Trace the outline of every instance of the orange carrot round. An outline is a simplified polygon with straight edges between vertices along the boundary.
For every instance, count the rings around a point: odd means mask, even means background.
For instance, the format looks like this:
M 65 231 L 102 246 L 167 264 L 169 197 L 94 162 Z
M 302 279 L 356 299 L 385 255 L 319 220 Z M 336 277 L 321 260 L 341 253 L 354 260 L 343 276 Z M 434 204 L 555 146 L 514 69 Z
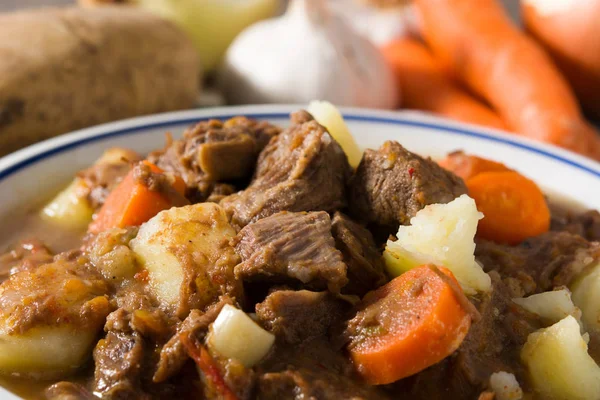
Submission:
M 469 312 L 462 306 L 455 289 L 459 287 L 451 272 L 444 268 L 439 268 L 447 277 L 456 283 L 454 288 L 432 269 L 425 265 L 413 269 L 403 274 L 376 290 L 366 295 L 357 315 L 349 324 L 349 332 L 352 338 L 349 347 L 350 355 L 358 371 L 369 384 L 386 384 L 414 374 L 440 361 L 455 351 L 462 342 L 470 327 L 471 319 Z
M 583 118 L 575 95 L 552 61 L 540 46 L 514 26 L 502 8 L 498 0 L 415 0 L 421 23 L 424 37 L 435 53 L 445 63 L 451 66 L 456 75 L 475 92 L 487 100 L 515 132 L 537 140 L 548 142 L 600 160 L 599 138 Z
M 465 181 L 483 172 L 498 171 L 512 171 L 507 167 L 501 163 L 473 155 L 466 154 L 462 151 L 455 151 L 455 152 L 448 154 L 446 158 L 440 161 L 439 165 L 465 180 Z
M 393 69 L 400 87 L 404 107 L 427 111 L 460 121 L 500 129 L 507 129 L 506 125 L 495 112 L 462 89 L 447 76 L 444 66 L 438 61 L 424 45 L 413 39 L 406 38 L 394 41 L 385 46 L 381 50 L 388 63 Z
M 475 200 L 478 210 L 484 214 L 484 218 L 480 221 L 477 231 L 477 236 L 486 239 L 495 241 L 500 243 L 517 244 L 527 238 L 539 235 L 549 230 L 550 224 L 550 212 L 543 193 L 534 182 L 516 172 L 484 172 L 470 179 L 466 183 L 470 196 Z
M 132 169 L 121 182 L 109 195 L 96 216 L 95 220 L 89 226 L 88 231 L 92 233 L 98 233 L 111 228 L 118 227 L 137 226 L 147 221 L 161 211 L 176 205 L 184 205 L 188 202 L 183 196 L 185 189 L 185 182 L 177 176 L 172 184 L 174 192 L 179 194 L 177 204 L 175 204 L 174 199 L 160 192 L 152 190 L 136 180 Z M 149 166 L 152 173 L 162 173 L 163 171 L 158 167 L 146 161 L 143 162 Z

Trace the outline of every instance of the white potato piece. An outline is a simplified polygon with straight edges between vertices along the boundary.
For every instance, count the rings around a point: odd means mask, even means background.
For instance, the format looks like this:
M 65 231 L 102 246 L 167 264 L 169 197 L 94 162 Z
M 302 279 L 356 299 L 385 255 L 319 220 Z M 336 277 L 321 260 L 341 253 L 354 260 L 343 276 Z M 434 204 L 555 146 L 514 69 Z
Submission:
M 236 232 L 231 226 L 223 209 L 215 203 L 202 203 L 194 205 L 172 208 L 161 212 L 140 227 L 137 237 L 129 243 L 141 266 L 149 272 L 149 284 L 157 299 L 170 308 L 176 308 L 181 306 L 180 302 L 190 296 L 183 296 L 182 292 L 187 286 L 183 284 L 187 276 L 194 276 L 214 266 L 229 266 L 232 274 L 238 259 L 228 241 L 235 236 Z M 214 289 L 208 285 L 201 289 L 202 282 L 196 278 L 194 284 L 204 292 L 198 295 L 207 295 L 206 302 L 213 300 L 211 293 Z
M 97 331 L 83 331 L 74 326 L 67 325 L 63 326 L 45 326 L 32 329 L 21 335 L 9 335 L 0 331 L 0 374 L 18 374 L 40 379 L 47 379 L 67 375 L 71 373 L 85 362 L 89 357 L 97 335 Z
M 42 210 L 40 214 L 44 220 L 55 223 L 67 229 L 74 230 L 85 230 L 92 220 L 92 216 L 94 211 L 87 199 L 82 194 L 86 189 L 84 182 L 80 178 L 75 178 L 70 185 L 50 201 Z
M 571 284 L 572 297 L 574 304 L 582 310 L 582 320 L 587 330 L 600 335 L 600 264 L 592 267 L 581 275 Z
M 86 361 L 91 354 L 94 342 L 111 308 L 106 294 L 109 290 L 108 286 L 96 270 L 75 260 L 69 261 L 60 259 L 52 263 L 45 264 L 33 270 L 25 270 L 12 275 L 0 285 L 0 374 L 18 374 L 39 379 L 59 377 L 72 372 Z
M 536 314 L 548 321 L 555 323 L 570 315 L 580 321 L 581 319 L 581 310 L 575 306 L 571 298 L 571 292 L 565 288 L 559 290 L 551 291 L 535 294 L 525 298 L 515 298 L 513 301 L 528 311 Z
M 490 379 L 490 386 L 495 395 L 495 400 L 521 400 L 523 397 L 523 392 L 514 374 L 502 371 L 491 374 Z
M 476 261 L 474 256 L 475 244 L 474 239 L 478 222 L 483 216 L 477 209 L 474 200 L 465 194 L 448 203 L 428 205 L 412 218 L 410 226 L 400 226 L 397 235 L 397 241 L 388 241 L 384 253 L 384 259 L 388 273 L 393 276 L 397 276 L 417 266 L 425 264 L 433 264 L 447 267 L 455 276 L 465 293 L 470 295 L 480 292 L 488 292 L 491 288 L 491 282 L 490 278 Z
M 359 147 L 349 130 L 339 110 L 332 104 L 326 101 L 314 101 L 310 103 L 307 111 L 314 117 L 319 124 L 323 125 L 343 149 L 347 156 L 350 164 L 353 168 L 357 167 L 361 160 L 363 152 Z
M 244 312 L 230 305 L 225 305 L 211 327 L 208 339 L 209 345 L 218 353 L 227 358 L 234 359 L 242 363 L 245 367 L 250 368 L 264 358 L 271 348 L 275 340 L 275 336 L 258 325 Z
M 543 398 L 559 400 L 600 399 L 600 368 L 588 353 L 586 343 L 580 333 L 580 326 L 574 317 L 568 316 L 546 329 L 542 329 L 529 335 L 528 339 L 521 352 L 521 358 L 528 370 L 531 384 L 537 393 Z

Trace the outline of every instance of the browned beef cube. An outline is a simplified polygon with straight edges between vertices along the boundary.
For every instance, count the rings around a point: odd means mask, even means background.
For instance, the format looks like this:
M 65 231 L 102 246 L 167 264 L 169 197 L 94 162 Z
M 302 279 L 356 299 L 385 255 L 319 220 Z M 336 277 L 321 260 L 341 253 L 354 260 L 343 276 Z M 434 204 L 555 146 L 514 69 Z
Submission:
M 348 305 L 327 292 L 315 292 L 304 290 L 297 291 L 289 290 L 279 290 L 270 294 L 263 302 L 256 305 L 256 313 L 263 326 L 277 336 L 283 342 L 292 344 L 301 342 L 305 340 L 327 334 L 333 322 L 342 319 Z
M 426 159 L 408 151 L 395 141 L 387 141 L 377 150 L 367 149 L 356 172 L 351 181 L 349 197 L 350 207 L 353 216 L 363 222 L 396 228 L 399 224 L 406 225 L 415 214 L 427 205 L 438 203 L 447 203 L 468 191 L 462 179 L 439 166 L 432 159 Z
M 332 226 L 332 233 L 336 243 L 336 247 L 342 252 L 343 259 L 347 266 L 347 274 L 349 282 L 341 291 L 348 294 L 355 294 L 362 297 L 367 292 L 375 289 L 385 283 L 387 280 L 384 270 L 384 265 L 382 259 L 382 253 L 378 250 L 372 235 L 368 230 L 340 212 L 336 212 L 333 219 Z
M 254 179 L 246 190 L 225 198 L 220 203 L 232 216 L 232 222 L 240 227 L 257 220 L 282 211 L 325 211 L 332 212 L 345 205 L 345 185 L 350 173 L 350 168 L 345 154 L 339 145 L 324 128 L 320 125 L 305 111 L 292 115 L 293 125 L 271 141 L 260 155 Z
M 272 137 L 276 136 L 280 130 L 276 127 L 265 122 L 259 122 L 243 117 L 235 117 L 225 122 L 214 120 L 200 122 L 186 131 L 181 139 L 170 142 L 164 150 L 150 154 L 149 159 L 163 169 L 182 177 L 187 184 L 187 195 L 195 200 L 204 201 L 211 193 L 217 182 L 246 178 L 252 175 L 258 155 Z
M 573 279 L 589 266 L 600 260 L 600 244 L 596 242 L 589 242 L 580 236 L 566 232 L 551 232 L 530 238 L 516 246 L 502 245 L 487 241 L 478 241 L 476 249 L 476 256 L 486 272 L 497 271 L 504 277 L 509 277 L 517 280 L 523 288 L 523 295 L 528 295 L 533 293 L 551 290 L 555 287 L 569 285 Z
M 312 288 L 319 289 L 329 288 L 332 292 L 338 292 L 347 283 L 346 270 L 340 251 L 335 248 L 335 243 L 331 233 L 331 219 L 326 212 L 293 213 L 288 212 L 281 212 L 246 226 L 237 234 L 235 249 L 243 261 L 236 266 L 234 271 L 237 278 L 247 280 L 269 280 L 275 282 L 299 281 Z

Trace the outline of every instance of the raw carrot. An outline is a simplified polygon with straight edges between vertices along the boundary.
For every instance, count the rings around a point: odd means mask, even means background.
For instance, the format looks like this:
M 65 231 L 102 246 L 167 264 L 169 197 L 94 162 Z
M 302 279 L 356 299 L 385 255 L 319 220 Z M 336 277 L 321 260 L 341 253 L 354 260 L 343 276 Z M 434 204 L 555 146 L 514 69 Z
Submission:
M 486 239 L 501 243 L 516 244 L 529 237 L 536 236 L 549 230 L 550 224 L 550 212 L 543 193 L 534 182 L 516 172 L 500 172 L 496 171 L 481 173 L 466 181 L 469 195 L 475 200 L 478 210 L 484 214 L 484 218 L 480 222 L 477 229 L 477 236 Z
M 215 398 L 226 400 L 238 400 L 238 396 L 235 395 L 227 385 L 216 363 L 205 347 L 186 334 L 181 334 L 180 339 L 187 353 L 194 361 L 210 386 L 209 390 L 215 393 Z
M 451 66 L 456 75 L 475 92 L 487 100 L 514 132 L 538 140 L 548 142 L 600 160 L 600 139 L 593 128 L 584 119 L 572 90 L 551 60 L 541 47 L 514 26 L 497 0 L 414 0 L 420 19 L 424 37 L 435 53 L 445 63 Z
M 136 180 L 132 169 L 119 185 L 110 193 L 93 222 L 89 225 L 88 232 L 97 233 L 115 227 L 137 226 L 145 222 L 161 211 L 176 205 L 183 205 L 187 203 L 184 196 L 185 184 L 181 178 L 176 177 L 172 185 L 172 194 L 152 190 L 143 183 Z M 150 168 L 151 173 L 158 174 L 164 173 L 161 169 L 145 160 L 143 163 Z
M 356 317 L 349 323 L 348 332 L 350 336 L 349 353 L 358 371 L 369 384 L 386 384 L 414 374 L 440 361 L 455 351 L 464 339 L 471 325 L 470 312 L 462 305 L 460 289 L 452 273 L 445 268 L 438 268 L 456 285 L 451 285 L 429 266 L 425 265 L 413 269 L 403 274 L 376 290 L 367 294 L 363 300 Z
M 507 167 L 501 163 L 473 155 L 466 154 L 462 151 L 456 151 L 447 155 L 447 157 L 439 162 L 439 165 L 460 177 L 465 181 L 483 172 L 498 171 L 512 171 Z
M 404 107 L 419 110 L 427 111 L 460 121 L 500 129 L 507 129 L 506 125 L 494 111 L 473 97 L 455 83 L 447 74 L 444 67 L 432 54 L 426 46 L 413 39 L 406 38 L 396 40 L 388 44 L 381 49 L 385 58 L 394 71 L 402 96 Z

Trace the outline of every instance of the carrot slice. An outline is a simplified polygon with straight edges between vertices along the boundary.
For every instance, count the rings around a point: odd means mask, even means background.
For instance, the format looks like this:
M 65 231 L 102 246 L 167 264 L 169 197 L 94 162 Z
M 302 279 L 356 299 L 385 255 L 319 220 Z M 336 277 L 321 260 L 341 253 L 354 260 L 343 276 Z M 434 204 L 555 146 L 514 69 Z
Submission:
M 466 183 L 470 196 L 475 200 L 478 210 L 484 214 L 484 218 L 480 221 L 477 231 L 477 236 L 486 239 L 495 241 L 500 243 L 517 244 L 529 237 L 536 236 L 549 230 L 550 224 L 550 212 L 543 193 L 534 182 L 516 172 L 496 172 L 481 173 L 470 179 Z
M 355 318 L 349 322 L 348 330 L 351 340 L 349 347 L 350 355 L 358 371 L 369 384 L 386 384 L 414 374 L 440 361 L 455 351 L 462 342 L 472 324 L 470 314 L 461 303 L 460 294 L 455 292 L 459 286 L 451 272 L 445 268 L 438 268 L 455 283 L 454 287 L 436 273 L 434 269 L 426 265 L 413 269 L 403 274 L 376 290 L 367 294 Z
M 110 193 L 95 219 L 89 226 L 88 231 L 92 233 L 98 233 L 111 228 L 118 227 L 137 226 L 147 221 L 161 211 L 176 205 L 182 205 L 187 202 L 184 197 L 185 189 L 185 182 L 180 178 L 176 176 L 171 188 L 176 196 L 170 196 L 166 193 L 152 190 L 134 177 L 132 169 L 119 185 Z M 150 167 L 151 173 L 159 174 L 163 172 L 160 168 L 144 160 L 145 165 Z
M 465 181 L 483 172 L 498 171 L 512 171 L 502 163 L 497 162 L 473 155 L 466 154 L 462 151 L 457 151 L 447 155 L 445 159 L 440 161 L 439 165 L 460 177 Z

